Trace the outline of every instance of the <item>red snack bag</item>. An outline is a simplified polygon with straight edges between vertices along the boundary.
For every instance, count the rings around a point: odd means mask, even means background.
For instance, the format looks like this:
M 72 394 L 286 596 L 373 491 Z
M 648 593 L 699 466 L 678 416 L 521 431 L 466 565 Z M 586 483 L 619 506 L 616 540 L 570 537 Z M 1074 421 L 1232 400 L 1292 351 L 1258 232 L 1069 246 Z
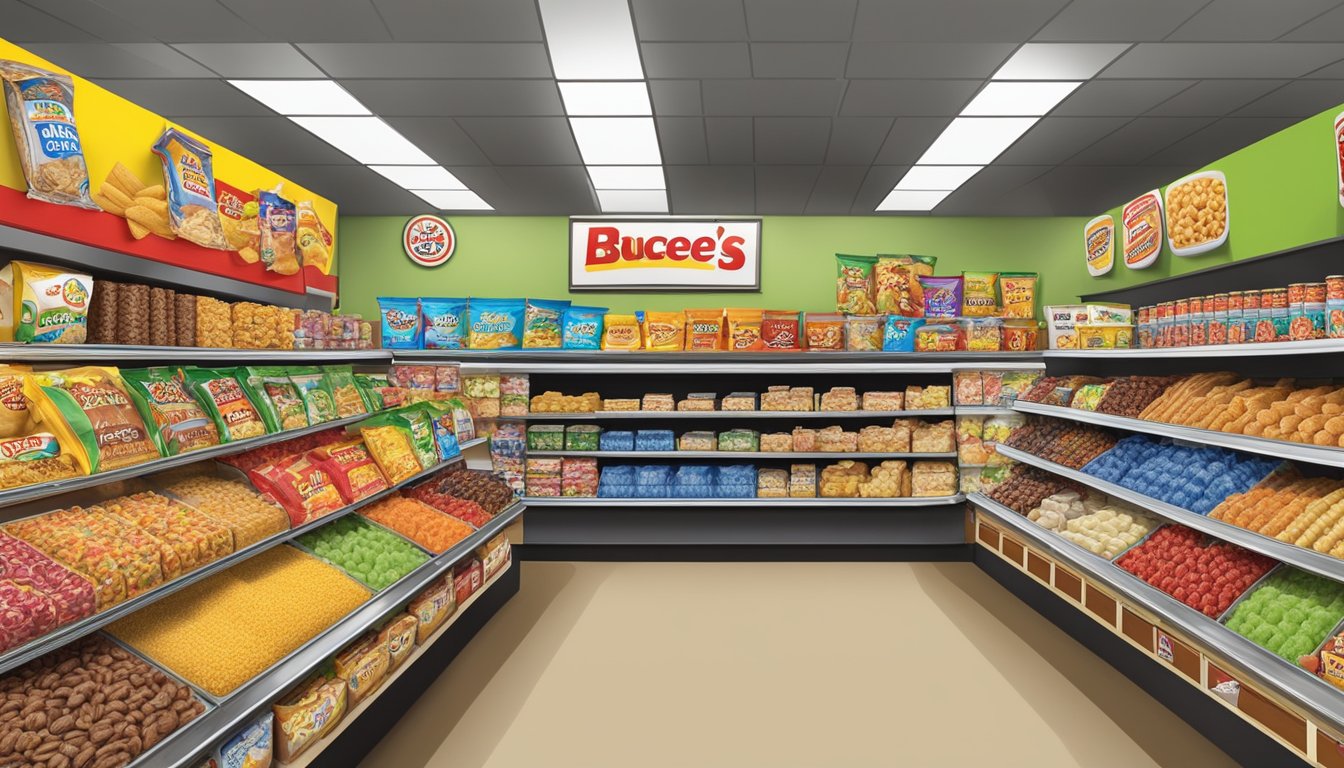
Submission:
M 483 572 L 483 567 L 479 559 L 474 559 L 459 564 L 454 568 L 453 585 L 457 602 L 459 606 L 481 587 L 484 579 Z
M 330 475 L 320 466 L 303 454 L 285 458 L 250 471 L 249 476 L 256 488 L 284 508 L 289 515 L 292 528 L 323 516 L 343 507 L 345 503 Z
M 345 503 L 352 503 L 387 489 L 389 485 L 361 438 L 340 443 L 320 447 L 309 452 L 308 458 L 330 476 Z
M 799 351 L 801 347 L 799 314 L 795 311 L 766 310 L 763 314 L 762 328 L 761 332 L 764 348 L 773 351 Z

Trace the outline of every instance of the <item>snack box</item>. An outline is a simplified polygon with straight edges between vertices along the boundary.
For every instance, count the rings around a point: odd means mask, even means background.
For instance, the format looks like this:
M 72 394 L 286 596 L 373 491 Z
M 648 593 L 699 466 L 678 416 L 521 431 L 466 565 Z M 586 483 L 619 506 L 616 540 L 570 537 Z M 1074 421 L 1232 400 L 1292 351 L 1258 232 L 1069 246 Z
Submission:
M 1077 327 L 1088 323 L 1088 308 L 1084 305 L 1058 305 L 1045 307 L 1045 313 L 1050 349 L 1080 349 Z
M 1092 325 L 1133 324 L 1133 318 L 1132 309 L 1128 304 L 1086 304 L 1087 314 L 1086 324 Z
M 1077 326 L 1078 349 L 1127 349 L 1131 347 L 1134 335 L 1134 326 L 1126 324 L 1087 324 Z

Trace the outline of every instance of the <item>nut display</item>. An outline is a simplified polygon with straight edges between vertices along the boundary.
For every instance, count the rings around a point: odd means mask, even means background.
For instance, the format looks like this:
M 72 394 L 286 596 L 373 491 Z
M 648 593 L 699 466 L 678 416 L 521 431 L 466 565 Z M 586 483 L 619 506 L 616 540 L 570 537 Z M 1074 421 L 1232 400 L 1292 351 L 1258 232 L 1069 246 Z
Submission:
M 1344 483 L 1330 478 L 1304 478 L 1291 471 L 1277 471 L 1245 493 L 1231 494 L 1211 512 L 1208 516 L 1302 547 L 1308 547 L 1318 552 L 1344 558 Z
M 1088 426 L 1047 419 L 1032 423 L 1010 436 L 1006 445 L 1074 469 L 1079 469 L 1116 444 L 1115 436 L 1103 430 Z
M 433 478 L 425 484 L 440 493 L 477 502 L 488 514 L 495 515 L 513 503 L 514 497 L 512 490 L 505 484 L 486 472 L 455 467 L 445 471 Z
M 1066 490 L 1081 491 L 1081 486 L 1040 469 L 1024 465 L 1016 465 L 1011 470 L 1008 478 L 987 494 L 992 499 L 1024 515 L 1028 514 L 1030 510 L 1039 507 L 1044 499 Z
M 1129 376 L 1112 381 L 1096 410 L 1100 412 L 1130 418 L 1135 418 L 1177 380 L 1177 377 L 1139 376 Z

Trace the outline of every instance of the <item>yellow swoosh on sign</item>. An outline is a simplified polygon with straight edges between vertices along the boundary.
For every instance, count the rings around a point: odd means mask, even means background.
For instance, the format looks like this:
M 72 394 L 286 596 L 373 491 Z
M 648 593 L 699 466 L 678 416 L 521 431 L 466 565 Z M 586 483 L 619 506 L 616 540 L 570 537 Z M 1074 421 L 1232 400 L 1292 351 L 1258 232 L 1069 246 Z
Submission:
M 641 260 L 630 262 L 622 261 L 610 264 L 584 265 L 584 272 L 596 272 L 609 271 L 633 268 L 666 268 L 708 270 L 715 270 L 715 265 L 711 263 L 692 261 L 675 262 L 671 261 L 664 262 L 646 261 Z

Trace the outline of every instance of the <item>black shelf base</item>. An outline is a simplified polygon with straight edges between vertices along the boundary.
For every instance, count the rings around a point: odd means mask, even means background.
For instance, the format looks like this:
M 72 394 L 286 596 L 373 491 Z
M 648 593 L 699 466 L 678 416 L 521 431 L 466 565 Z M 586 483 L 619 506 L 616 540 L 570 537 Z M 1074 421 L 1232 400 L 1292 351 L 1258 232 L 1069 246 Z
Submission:
M 570 544 L 566 545 L 529 544 L 514 546 L 513 557 L 521 561 L 635 562 L 967 562 L 971 560 L 971 546 L 966 544 L 889 545 L 714 545 L 710 544 L 682 545 L 651 544 L 621 545 Z

